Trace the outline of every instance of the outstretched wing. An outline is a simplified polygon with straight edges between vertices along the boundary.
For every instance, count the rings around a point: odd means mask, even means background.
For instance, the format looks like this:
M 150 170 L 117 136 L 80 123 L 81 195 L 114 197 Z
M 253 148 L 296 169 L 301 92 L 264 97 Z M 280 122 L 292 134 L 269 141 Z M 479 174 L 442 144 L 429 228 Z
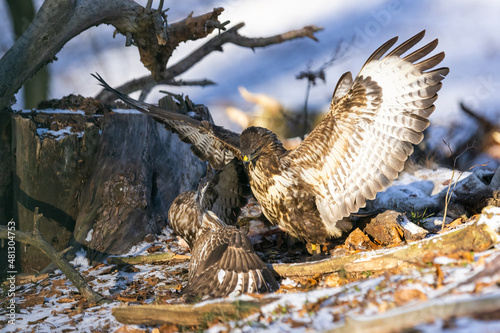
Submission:
M 202 212 L 209 210 L 213 212 L 227 224 L 235 225 L 241 212 L 241 207 L 245 206 L 247 202 L 247 198 L 251 193 L 248 177 L 245 171 L 241 161 L 235 158 L 212 176 L 205 181 L 200 182 L 198 189 L 198 194 L 199 206 Z
M 417 44 L 423 37 L 426 31 L 422 31 L 390 52 L 386 56 L 381 58 L 397 42 L 397 37 L 390 40 L 375 51 L 365 64 L 354 81 L 349 73 L 344 74 L 334 92 L 329 112 L 321 122 L 302 143 L 299 147 L 284 157 L 285 161 L 299 178 L 308 184 L 316 196 L 316 205 L 327 229 L 332 234 L 339 234 L 335 227 L 336 222 L 365 206 L 365 199 L 374 199 L 377 193 L 390 185 L 404 167 L 404 163 L 413 150 L 412 144 L 419 144 L 423 138 L 423 130 L 429 126 L 428 118 L 434 110 L 434 102 L 441 87 L 441 82 L 449 72 L 448 68 L 432 69 L 444 59 L 444 52 L 437 54 L 425 60 L 420 60 L 434 50 L 438 43 L 437 39 L 404 57 L 401 55 Z
M 211 123 L 207 121 L 199 121 L 188 116 L 175 112 L 163 109 L 153 105 L 136 100 L 112 88 L 101 78 L 99 74 L 92 74 L 105 89 L 113 93 L 125 103 L 141 112 L 150 115 L 156 120 L 164 124 L 166 128 L 177 134 L 182 141 L 192 145 L 191 149 L 197 157 L 204 161 L 208 161 L 213 168 L 219 169 L 229 162 L 235 157 L 240 158 L 239 145 L 239 134 L 233 132 Z
M 278 290 L 278 284 L 270 271 L 254 251 L 252 244 L 247 236 L 235 228 L 226 226 L 210 211 L 204 214 L 204 226 L 210 225 L 206 231 L 195 244 L 192 254 L 188 283 L 181 293 L 192 297 L 216 297 L 235 296 L 245 293 L 255 293 L 272 292 Z

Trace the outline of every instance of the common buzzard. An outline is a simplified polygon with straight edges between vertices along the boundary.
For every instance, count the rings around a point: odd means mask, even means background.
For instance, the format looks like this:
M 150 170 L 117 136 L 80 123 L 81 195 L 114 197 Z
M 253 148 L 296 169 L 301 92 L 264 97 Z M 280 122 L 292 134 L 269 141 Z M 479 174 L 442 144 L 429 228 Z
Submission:
M 237 296 L 243 293 L 263 293 L 277 291 L 279 287 L 273 275 L 255 252 L 249 239 L 244 232 L 232 226 L 228 226 L 211 211 L 205 211 L 202 219 L 203 231 L 200 236 L 195 242 L 191 252 L 192 256 L 189 267 L 188 283 L 181 293 L 187 296 L 188 300 L 199 298 L 205 299 L 214 297 Z
M 183 141 L 192 144 L 192 149 L 198 157 L 209 162 L 215 168 L 221 167 L 235 157 L 245 162 L 252 191 L 267 218 L 292 235 L 313 244 L 322 243 L 329 236 L 337 237 L 348 227 L 343 219 L 366 205 L 366 200 L 374 199 L 377 193 L 389 186 L 403 168 L 406 160 L 413 151 L 413 144 L 419 144 L 423 138 L 423 130 L 429 126 L 428 118 L 435 109 L 434 104 L 443 79 L 449 72 L 448 68 L 433 69 L 444 59 L 444 51 L 423 60 L 438 44 L 437 39 L 408 54 L 403 55 L 424 38 L 424 30 L 397 47 L 389 51 L 397 40 L 397 36 L 385 43 L 370 56 L 354 80 L 349 71 L 341 77 L 334 91 L 329 111 L 321 122 L 295 150 L 286 150 L 274 134 L 265 128 L 249 127 L 239 135 L 217 126 L 131 99 L 110 87 L 101 78 L 96 77 L 106 89 L 115 93 L 120 99 L 140 111 L 150 115 L 178 134 Z
M 209 175 L 201 181 L 196 191 L 187 191 L 179 194 L 173 202 L 168 212 L 170 227 L 174 230 L 176 234 L 183 238 L 192 250 L 194 242 L 203 234 L 202 222 L 202 216 L 205 211 L 209 210 L 213 212 L 227 224 L 232 225 L 236 224 L 238 217 L 241 213 L 241 209 L 247 202 L 247 198 L 251 192 L 248 183 L 248 178 L 240 161 L 236 159 L 234 159 L 213 175 Z

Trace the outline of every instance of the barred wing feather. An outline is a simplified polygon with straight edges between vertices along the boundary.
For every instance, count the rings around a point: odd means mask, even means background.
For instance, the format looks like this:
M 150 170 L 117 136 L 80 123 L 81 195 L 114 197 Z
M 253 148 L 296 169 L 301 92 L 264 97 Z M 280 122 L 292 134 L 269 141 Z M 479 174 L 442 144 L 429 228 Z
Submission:
M 392 39 L 382 46 L 369 58 L 353 82 L 350 73 L 346 73 L 339 82 L 333 96 L 329 111 L 323 120 L 310 134 L 299 147 L 285 156 L 283 161 L 300 179 L 308 184 L 316 196 L 316 205 L 329 233 L 338 236 L 340 231 L 336 226 L 338 221 L 365 206 L 366 199 L 375 199 L 376 193 L 388 187 L 403 168 L 406 160 L 413 151 L 413 144 L 419 144 L 423 138 L 423 130 L 429 126 L 428 118 L 434 110 L 434 102 L 441 87 L 441 82 L 448 73 L 448 67 L 428 71 L 443 61 L 444 53 L 440 53 L 416 64 L 437 46 L 437 39 L 404 57 L 401 56 L 424 38 L 424 30 L 381 58 L 395 43 L 397 38 Z

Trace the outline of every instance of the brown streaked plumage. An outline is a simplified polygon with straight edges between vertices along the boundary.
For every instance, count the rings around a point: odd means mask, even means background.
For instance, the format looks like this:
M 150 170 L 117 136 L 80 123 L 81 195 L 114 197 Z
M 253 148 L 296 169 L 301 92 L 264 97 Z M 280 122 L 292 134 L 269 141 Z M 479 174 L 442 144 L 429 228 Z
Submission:
M 170 226 L 174 232 L 184 239 L 191 249 L 196 240 L 203 233 L 202 222 L 202 215 L 207 210 L 213 211 L 218 216 L 227 224 L 233 225 L 236 223 L 242 207 L 247 203 L 247 198 L 250 194 L 250 190 L 247 177 L 240 160 L 234 159 L 212 175 L 208 176 L 200 182 L 197 191 L 186 191 L 177 196 L 170 208 L 168 213 Z
M 390 51 L 398 37 L 385 43 L 371 55 L 354 80 L 350 72 L 342 76 L 334 91 L 329 111 L 322 121 L 296 149 L 287 152 L 273 133 L 263 128 L 251 127 L 244 130 L 240 136 L 218 127 L 186 120 L 179 120 L 172 112 L 132 100 L 113 89 L 100 79 L 101 84 L 133 107 L 158 119 L 180 133 L 174 126 L 182 122 L 183 140 L 196 146 L 197 156 L 214 164 L 223 163 L 221 156 L 229 155 L 245 161 L 252 191 L 267 218 L 294 236 L 311 243 L 320 243 L 330 236 L 340 236 L 343 231 L 351 227 L 344 219 L 365 205 L 366 200 L 374 199 L 377 193 L 389 186 L 403 168 L 404 163 L 413 150 L 413 144 L 418 144 L 423 138 L 423 130 L 429 126 L 428 118 L 434 110 L 434 104 L 442 81 L 449 72 L 448 68 L 433 69 L 445 58 L 442 52 L 423 60 L 438 44 L 437 39 L 415 51 L 409 51 L 425 37 L 423 31 Z
M 181 293 L 192 300 L 198 298 L 205 299 L 214 297 L 237 296 L 244 293 L 264 293 L 276 291 L 279 287 L 273 275 L 255 252 L 249 239 L 244 232 L 232 226 L 228 226 L 211 211 L 203 213 L 203 232 L 195 242 L 192 251 L 192 258 L 190 262 L 188 283 Z

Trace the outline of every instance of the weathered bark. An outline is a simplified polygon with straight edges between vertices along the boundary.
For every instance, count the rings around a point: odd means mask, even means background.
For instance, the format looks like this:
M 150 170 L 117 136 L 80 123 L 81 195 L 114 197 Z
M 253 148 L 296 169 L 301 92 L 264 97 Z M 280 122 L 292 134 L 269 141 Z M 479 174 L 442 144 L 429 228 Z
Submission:
M 107 264 L 120 265 L 128 265 L 145 264 L 149 264 L 165 262 L 174 261 L 179 262 L 191 260 L 191 256 L 185 255 L 176 254 L 172 252 L 165 253 L 158 253 L 140 256 L 126 257 L 107 257 Z
M 12 167 L 11 140 L 12 136 L 11 123 L 11 114 L 0 113 L 0 225 L 6 225 L 12 216 L 12 204 L 13 206 L 12 197 L 13 196 L 12 189 Z M 7 246 L 0 246 L 0 258 L 7 258 Z M 0 265 L 0 277 L 5 275 L 7 271 L 7 265 Z
M 58 51 L 72 38 L 93 25 L 118 21 L 125 26 L 134 26 L 133 18 L 142 7 L 130 0 L 46 0 L 40 8 L 32 22 L 23 34 L 0 60 L 0 107 L 0 111 L 9 105 L 14 95 L 29 78 L 33 76 L 38 70 L 53 60 Z
M 444 320 L 458 317 L 491 314 L 500 312 L 500 297 L 495 295 L 487 295 L 474 298 L 467 297 L 467 298 L 460 300 L 443 301 L 442 299 L 436 299 L 423 304 L 419 304 L 402 309 L 396 309 L 387 313 L 362 317 L 348 316 L 344 324 L 334 329 L 325 332 L 332 333 L 373 332 L 373 333 L 384 332 L 400 332 L 418 325 L 425 324 L 439 319 Z
M 66 248 L 74 230 L 78 207 L 77 197 L 83 183 L 88 176 L 92 164 L 100 130 L 92 123 L 88 123 L 86 117 L 82 115 L 61 115 L 35 114 L 33 118 L 16 115 L 12 116 L 13 137 L 12 142 L 14 158 L 14 184 L 13 188 L 14 200 L 14 219 L 18 224 L 18 228 L 23 231 L 32 230 L 33 213 L 35 207 L 39 207 L 44 216 L 40 222 L 40 231 L 45 239 L 58 251 Z M 38 271 L 50 263 L 46 256 L 37 249 L 32 247 L 21 247 L 19 254 L 21 270 L 25 272 Z M 53 128 L 59 124 L 61 128 L 72 126 L 83 131 L 83 135 L 80 139 L 77 134 L 71 134 L 59 140 L 51 137 L 41 138 L 37 134 L 37 126 Z
M 207 318 L 214 319 L 218 318 L 222 320 L 235 319 L 240 319 L 259 311 L 262 306 L 278 299 L 269 297 L 258 301 L 237 301 L 210 303 L 202 306 L 178 304 L 172 305 L 147 305 L 120 307 L 112 308 L 112 315 L 120 322 L 124 324 L 147 325 L 157 325 L 165 323 L 187 326 L 196 326 L 206 324 Z
M 486 224 L 473 223 L 465 227 L 441 235 L 415 242 L 405 246 L 391 249 L 386 249 L 375 251 L 363 252 L 334 257 L 328 259 L 312 262 L 288 264 L 274 264 L 269 266 L 281 277 L 305 277 L 334 272 L 344 270 L 348 272 L 358 272 L 384 270 L 399 267 L 404 267 L 414 263 L 420 263 L 423 259 L 427 260 L 431 260 L 437 256 L 443 255 L 447 255 L 464 251 L 483 251 L 497 244 L 500 240 L 500 236 L 496 230 L 493 230 Z
M 176 135 L 166 130 L 163 126 L 146 115 L 130 114 L 107 114 L 103 123 L 101 141 L 95 157 L 95 163 L 91 168 L 93 172 L 80 194 L 78 211 L 74 236 L 75 248 L 83 244 L 89 251 L 89 259 L 102 260 L 109 254 L 122 254 L 148 234 L 156 234 L 166 225 L 168 209 L 175 198 L 181 192 L 194 189 L 205 172 L 205 165 L 191 153 L 189 146 L 181 142 Z
M 6 156 L 14 156 L 14 219 L 22 231 L 31 231 L 34 207 L 39 207 L 44 215 L 40 222 L 40 232 L 58 252 L 71 245 L 76 250 L 84 246 L 91 260 L 102 260 L 109 254 L 122 254 L 146 236 L 160 232 L 166 224 L 169 206 L 180 192 L 195 189 L 207 166 L 192 154 L 188 145 L 183 143 L 173 134 L 149 117 L 139 114 L 124 114 L 108 113 L 104 115 L 95 115 L 35 113 L 11 115 L 13 130 L 12 154 Z M 19 251 L 20 271 L 28 273 L 40 271 L 51 262 L 36 248 L 22 246 Z M 57 130 L 70 126 L 76 132 L 55 138 L 37 133 L 37 127 Z M 7 189 L 4 195 L 10 195 Z
M 224 28 L 225 23 L 218 22 L 217 18 L 222 12 L 223 8 L 216 8 L 212 12 L 196 17 L 190 16 L 184 20 L 170 25 L 166 24 L 166 17 L 162 11 L 143 7 L 131 0 L 46 0 L 37 13 L 27 29 L 14 45 L 0 60 L 0 110 L 10 105 L 13 96 L 29 78 L 33 76 L 37 71 L 48 63 L 54 60 L 56 54 L 68 41 L 83 31 L 95 25 L 103 24 L 111 24 L 116 27 L 117 31 L 125 35 L 127 45 L 135 44 L 138 48 L 144 65 L 150 70 L 156 81 L 163 78 L 167 63 L 174 49 L 182 42 L 205 37 L 217 28 Z

